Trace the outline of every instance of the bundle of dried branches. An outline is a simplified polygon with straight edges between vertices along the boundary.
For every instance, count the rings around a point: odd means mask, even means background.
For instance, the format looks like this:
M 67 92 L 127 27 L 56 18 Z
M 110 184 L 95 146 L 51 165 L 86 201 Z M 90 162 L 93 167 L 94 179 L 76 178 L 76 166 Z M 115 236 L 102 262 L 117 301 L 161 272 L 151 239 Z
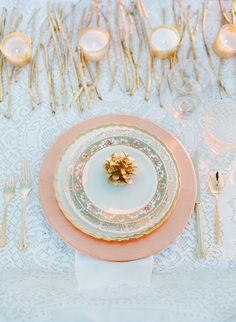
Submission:
M 110 35 L 110 41 L 107 59 L 111 82 L 108 87 L 112 89 L 115 83 L 119 84 L 116 79 L 117 67 L 117 49 L 120 55 L 125 84 L 125 89 L 129 95 L 133 95 L 143 85 L 145 89 L 145 99 L 149 100 L 153 76 L 156 89 L 159 95 L 161 83 L 168 68 L 172 68 L 178 59 L 179 51 L 183 52 L 183 58 L 191 58 L 197 60 L 197 51 L 195 46 L 196 36 L 198 32 L 200 12 L 191 13 L 191 7 L 184 8 L 182 0 L 172 1 L 171 11 L 172 11 L 173 24 L 180 34 L 180 41 L 178 49 L 169 59 L 169 66 L 163 58 L 160 65 L 160 75 L 158 75 L 157 60 L 151 49 L 149 37 L 153 29 L 149 14 L 142 0 L 132 0 L 129 5 L 121 0 L 115 2 L 115 39 L 112 32 L 111 17 L 111 1 L 107 0 L 106 9 L 101 8 L 101 0 L 91 0 L 89 7 L 84 9 L 78 14 L 79 7 L 77 3 L 65 7 L 55 4 L 48 4 L 46 16 L 41 22 L 38 35 L 36 35 L 36 20 L 39 10 L 35 9 L 25 27 L 25 32 L 31 35 L 33 50 L 32 59 L 28 67 L 28 85 L 27 90 L 32 110 L 42 103 L 42 94 L 40 86 L 39 75 L 42 56 L 44 63 L 48 85 L 51 110 L 54 114 L 60 105 L 65 112 L 68 107 L 77 106 L 79 111 L 83 111 L 85 104 L 91 108 L 95 98 L 102 100 L 102 96 L 99 86 L 99 81 L 101 73 L 101 62 L 89 62 L 85 57 L 81 49 L 77 47 L 77 40 L 80 33 L 83 29 L 91 25 L 102 26 L 104 23 Z M 16 83 L 20 78 L 22 68 L 16 68 L 9 64 L 0 52 L 0 103 L 4 97 L 3 80 L 6 80 L 6 90 L 8 94 L 6 117 L 10 118 L 12 112 L 11 105 L 11 85 L 14 78 Z M 0 16 L 0 38 L 20 28 L 23 18 L 14 7 L 9 13 L 6 8 L 2 8 Z M 223 60 L 220 60 L 218 71 L 214 66 L 207 40 L 205 28 L 208 5 L 203 4 L 202 11 L 202 36 L 204 45 L 208 58 L 210 66 L 219 84 L 220 95 L 227 92 L 221 79 Z M 229 23 L 235 23 L 235 0 L 231 0 L 230 11 L 226 11 L 222 4 L 222 0 L 218 0 L 223 19 Z M 146 81 L 141 78 L 141 61 L 145 54 Z M 187 29 L 189 40 L 189 45 L 186 53 L 183 48 L 183 40 Z M 163 7 L 161 22 L 165 24 L 165 11 Z M 58 73 L 59 84 L 57 84 L 56 77 Z M 40 55 L 43 49 L 43 56 Z
M 214 65 L 209 48 L 208 47 L 208 43 L 207 41 L 205 28 L 206 24 L 206 17 L 208 9 L 208 5 L 207 7 L 205 3 L 203 3 L 202 8 L 202 33 L 203 41 L 206 53 L 208 57 L 208 60 L 211 68 L 219 84 L 219 85 L 225 93 L 227 96 L 227 92 L 225 87 L 221 79 L 215 69 Z
M 142 4 L 141 0 L 137 0 L 135 4 L 136 7 L 139 14 L 139 18 L 140 20 L 143 37 L 146 50 L 147 58 L 146 78 L 146 90 L 145 99 L 148 100 L 149 100 L 151 88 L 151 79 L 152 65 L 153 58 L 152 60 L 152 55 L 150 47 L 148 35 L 146 27 L 144 20 L 144 16 L 145 12 L 143 2 Z
M 115 25 L 117 41 L 120 53 L 123 69 L 124 73 L 125 83 L 125 90 L 128 91 L 130 90 L 130 80 L 127 66 L 124 48 L 122 41 L 120 27 L 120 9 L 121 7 L 120 2 L 119 0 L 116 2 L 115 11 Z

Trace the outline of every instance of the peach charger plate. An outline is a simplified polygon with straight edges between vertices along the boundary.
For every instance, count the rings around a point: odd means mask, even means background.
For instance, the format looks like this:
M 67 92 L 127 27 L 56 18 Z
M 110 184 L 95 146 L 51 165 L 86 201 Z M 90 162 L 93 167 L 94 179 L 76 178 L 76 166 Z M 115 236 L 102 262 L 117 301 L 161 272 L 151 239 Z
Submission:
M 92 118 L 75 125 L 60 136 L 51 147 L 45 157 L 42 164 L 39 179 L 39 190 L 42 207 L 49 222 L 62 239 L 76 249 L 91 256 L 104 260 L 115 261 L 126 261 L 138 259 L 154 254 L 170 244 L 182 231 L 190 218 L 193 211 L 196 198 L 196 179 L 194 169 L 190 158 L 183 146 L 174 136 L 156 124 L 144 118 L 130 115 L 120 115 L 110 114 Z M 136 127 L 149 133 L 164 142 L 174 157 L 178 167 L 180 184 L 179 192 L 175 206 L 165 223 L 151 233 L 138 239 L 121 242 L 117 241 L 107 241 L 95 238 L 84 233 L 75 227 L 66 218 L 62 212 L 56 200 L 54 188 L 54 180 L 55 168 L 63 150 L 81 134 L 99 126 L 106 126 L 113 124 L 124 124 Z

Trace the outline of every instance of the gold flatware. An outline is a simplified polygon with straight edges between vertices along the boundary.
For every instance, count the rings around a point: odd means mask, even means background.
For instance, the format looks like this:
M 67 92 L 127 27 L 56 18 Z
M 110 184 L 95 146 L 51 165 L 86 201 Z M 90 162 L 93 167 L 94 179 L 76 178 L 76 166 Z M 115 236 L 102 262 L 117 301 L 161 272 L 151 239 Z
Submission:
M 2 221 L 0 239 L 0 247 L 4 247 L 6 245 L 7 239 L 6 233 L 7 227 L 7 223 L 8 209 L 10 202 L 13 198 L 15 194 L 15 180 L 14 176 L 10 175 L 12 176 L 8 176 L 6 180 L 3 193 L 4 199 L 5 204 L 4 209 Z
M 204 234 L 203 221 L 201 207 L 201 200 L 200 181 L 199 170 L 198 166 L 199 162 L 198 152 L 196 151 L 195 151 L 192 158 L 195 170 L 197 182 L 197 193 L 195 207 L 196 216 L 197 228 L 197 244 L 196 253 L 197 257 L 202 258 L 206 258 L 207 254 L 208 254 L 208 250 L 206 246 Z
M 219 200 L 219 196 L 223 190 L 224 186 L 223 178 L 222 177 L 218 171 L 211 173 L 209 177 L 208 184 L 210 192 L 215 196 L 216 200 L 216 208 L 215 227 L 215 240 L 217 245 L 221 245 L 221 224 L 220 215 Z
M 20 232 L 20 236 L 18 244 L 19 249 L 23 250 L 27 249 L 29 245 L 27 240 L 26 227 L 26 212 L 27 198 L 29 193 L 30 193 L 32 186 L 31 174 L 29 161 L 24 160 L 22 161 L 21 170 L 21 181 L 20 188 L 22 196 L 22 214 Z

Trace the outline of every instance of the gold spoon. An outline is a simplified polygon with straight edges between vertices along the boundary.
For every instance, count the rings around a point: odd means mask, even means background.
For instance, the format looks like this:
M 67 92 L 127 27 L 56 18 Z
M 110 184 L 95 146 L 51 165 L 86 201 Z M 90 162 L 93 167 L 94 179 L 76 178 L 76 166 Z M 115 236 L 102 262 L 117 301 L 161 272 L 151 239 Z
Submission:
M 220 235 L 221 229 L 220 217 L 219 200 L 219 196 L 222 191 L 223 191 L 224 185 L 223 179 L 219 172 L 217 171 L 210 174 L 208 182 L 209 189 L 212 194 L 215 195 L 216 199 L 216 212 L 215 231 L 215 240 L 217 245 L 220 245 L 221 243 L 221 233 Z

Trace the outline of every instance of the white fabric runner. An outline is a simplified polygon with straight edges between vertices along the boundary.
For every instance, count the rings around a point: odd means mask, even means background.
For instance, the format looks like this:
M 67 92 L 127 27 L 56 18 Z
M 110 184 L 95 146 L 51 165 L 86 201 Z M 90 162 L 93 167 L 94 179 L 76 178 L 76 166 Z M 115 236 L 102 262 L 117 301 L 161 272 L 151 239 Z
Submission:
M 154 265 L 154 261 L 153 256 L 148 257 L 139 260 L 127 262 L 110 262 L 96 259 L 85 255 L 78 252 L 76 252 L 75 259 L 75 272 L 78 283 L 78 289 L 80 292 L 84 290 L 91 290 L 100 288 L 104 287 L 109 288 L 119 287 L 124 285 L 132 287 L 148 287 L 151 281 L 151 277 Z
M 85 295 L 78 292 L 77 282 L 74 275 L 74 250 L 61 239 L 47 221 L 41 208 L 38 191 L 38 175 L 43 157 L 56 139 L 61 133 L 82 120 L 98 115 L 112 113 L 125 113 L 143 116 L 174 132 L 177 124 L 164 108 L 160 109 L 154 82 L 148 103 L 144 100 L 145 92 L 144 86 L 133 97 L 125 93 L 123 72 L 119 54 L 118 59 L 119 66 L 114 89 L 109 92 L 110 78 L 106 59 L 101 64 L 101 77 L 99 85 L 104 101 L 94 100 L 93 108 L 89 109 L 86 105 L 83 113 L 79 114 L 76 108 L 69 109 L 65 114 L 60 105 L 55 116 L 51 114 L 47 80 L 44 66 L 45 62 L 42 51 L 40 57 L 39 80 L 44 103 L 31 112 L 27 89 L 29 67 L 22 68 L 18 83 L 13 81 L 11 86 L 12 98 L 11 102 L 13 118 L 8 121 L 3 115 L 7 109 L 6 80 L 3 81 L 4 99 L 0 107 L 0 190 L 2 191 L 6 175 L 14 173 L 18 179 L 21 159 L 31 160 L 34 181 L 27 205 L 27 229 L 30 246 L 26 252 L 21 251 L 15 246 L 19 236 L 21 212 L 21 198 L 19 192 L 19 179 L 17 183 L 17 193 L 9 209 L 8 234 L 8 245 L 0 250 L 0 322 L 43 322 L 52 316 L 51 321 L 64 322 L 114 322 L 118 320 L 124 322 L 144 322 L 196 322 L 235 322 L 236 306 L 236 154 L 217 156 L 211 152 L 205 141 L 203 134 L 203 119 L 195 119 L 190 125 L 190 141 L 187 147 L 191 145 L 191 138 L 198 136 L 199 145 L 202 201 L 206 239 L 210 250 L 207 260 L 200 260 L 195 256 L 196 240 L 196 230 L 195 215 L 191 218 L 187 226 L 174 242 L 154 256 L 155 263 L 150 287 L 137 287 L 138 291 L 132 292 L 129 287 L 109 291 L 105 289 L 89 290 Z M 207 181 L 211 169 L 222 170 L 225 182 L 225 189 L 220 199 L 222 226 L 222 247 L 218 247 L 214 242 L 215 226 L 215 199 L 209 192 Z M 36 31 L 45 17 L 48 0 L 1 0 L 1 8 L 16 6 L 23 17 L 21 32 L 25 29 L 34 9 L 41 8 L 36 17 Z M 218 31 L 221 21 L 218 1 L 210 1 L 210 6 L 206 21 L 206 36 L 216 71 L 220 61 L 213 52 L 211 46 Z M 166 7 L 166 23 L 172 24 L 171 0 L 145 0 L 153 27 L 160 23 L 161 8 Z M 224 60 L 222 71 L 222 78 L 229 94 L 235 93 L 235 58 Z M 199 18 L 199 30 L 196 35 L 197 60 L 209 66 L 208 59 L 202 42 L 201 23 L 202 14 Z M 196 1 L 184 0 L 183 5 L 191 4 L 192 12 L 201 11 L 203 0 Z M 53 64 L 55 90 L 60 101 L 60 80 L 59 73 Z M 189 33 L 185 31 L 185 36 L 183 49 L 189 50 Z M 146 61 L 142 60 L 141 74 L 145 83 Z M 63 1 L 63 9 L 68 12 L 71 0 Z M 77 47 L 77 32 L 74 32 L 73 49 Z M 0 218 L 3 210 L 3 199 L 0 195 Z M 114 11 L 112 6 L 112 17 L 111 25 L 114 33 Z M 82 11 L 83 3 L 88 4 L 88 0 L 82 0 L 79 6 Z M 231 1 L 224 1 L 224 7 L 229 8 Z M 39 31 L 35 33 L 34 44 L 38 41 Z M 159 75 L 161 70 L 161 62 L 157 60 Z M 78 26 L 79 17 L 76 13 L 75 25 Z M 106 1 L 102 1 L 104 12 L 106 11 Z M 97 265 L 94 274 L 99 275 Z M 73 99 L 68 96 L 68 104 Z M 71 19 L 68 15 L 68 27 Z M 195 274 L 201 270 L 201 275 Z

